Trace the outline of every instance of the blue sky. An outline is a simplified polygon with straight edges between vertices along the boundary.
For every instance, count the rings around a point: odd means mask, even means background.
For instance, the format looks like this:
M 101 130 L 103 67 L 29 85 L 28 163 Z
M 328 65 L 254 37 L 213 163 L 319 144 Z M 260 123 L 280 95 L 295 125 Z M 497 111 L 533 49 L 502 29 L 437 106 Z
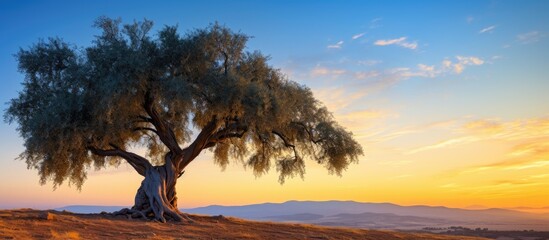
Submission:
M 248 51 L 258 50 L 271 56 L 271 64 L 287 74 L 290 79 L 307 85 L 345 127 L 353 131 L 365 149 L 366 157 L 343 178 L 323 178 L 314 174 L 316 169 L 312 164 L 312 177 L 275 187 L 282 195 L 274 200 L 307 199 L 346 199 L 362 201 L 390 201 L 405 204 L 433 204 L 457 206 L 480 204 L 505 207 L 519 205 L 516 191 L 526 195 L 549 185 L 546 160 L 549 155 L 534 155 L 532 148 L 545 153 L 549 146 L 535 144 L 549 139 L 549 93 L 548 67 L 549 56 L 549 1 L 482 1 L 198 1 L 191 3 L 169 1 L 1 1 L 0 6 L 0 67 L 3 86 L 0 90 L 0 102 L 5 103 L 16 96 L 23 78 L 17 71 L 17 63 L 13 56 L 20 47 L 25 48 L 42 39 L 58 36 L 78 47 L 88 46 L 98 31 L 90 26 L 98 16 L 119 17 L 125 22 L 146 18 L 155 22 L 153 33 L 165 25 L 178 25 L 181 32 L 207 26 L 215 21 L 254 37 L 248 43 Z M 26 169 L 24 163 L 11 160 L 23 150 L 22 142 L 15 130 L 16 126 L 0 122 L 0 191 L 14 189 L 5 181 L 14 176 L 25 176 L 27 180 L 16 188 L 41 189 L 46 197 L 56 198 L 49 185 L 39 187 L 35 171 Z M 356 195 L 334 190 L 334 195 L 285 195 L 281 193 L 313 188 L 315 181 L 335 181 L 344 186 L 368 185 Z M 489 190 L 508 192 L 496 199 L 474 195 L 460 203 L 452 201 L 463 191 L 472 191 L 472 179 L 478 179 L 485 174 L 492 176 L 483 183 Z M 399 190 L 398 178 L 407 179 L 412 189 L 416 189 L 431 181 L 443 189 L 454 186 L 451 192 L 442 192 L 436 187 L 426 189 L 426 193 L 438 193 L 432 199 L 419 197 L 411 192 L 400 197 L 383 191 Z M 91 182 L 88 191 L 85 184 L 82 192 L 62 187 L 59 191 L 80 200 L 62 202 L 77 204 L 95 191 Z M 189 199 L 189 206 L 219 203 L 248 203 L 243 200 L 200 199 Z M 479 166 L 489 166 L 491 172 L 470 176 L 449 176 L 448 172 L 465 172 Z M 502 190 L 498 184 L 527 179 L 529 175 L 540 176 L 532 185 L 510 185 Z M 526 202 L 532 206 L 548 205 L 548 195 L 533 194 Z M 513 151 L 531 145 L 529 155 L 516 155 Z M 505 178 L 513 167 L 530 170 Z M 13 201 L 0 200 L 0 206 L 18 206 Z M 266 184 L 261 180 L 255 180 L 252 184 Z M 208 154 L 201 164 L 207 164 Z M 233 184 L 241 184 L 237 177 Z M 515 166 L 520 163 L 533 165 Z M 229 168 L 224 174 L 232 174 Z M 454 157 L 461 152 L 462 158 Z

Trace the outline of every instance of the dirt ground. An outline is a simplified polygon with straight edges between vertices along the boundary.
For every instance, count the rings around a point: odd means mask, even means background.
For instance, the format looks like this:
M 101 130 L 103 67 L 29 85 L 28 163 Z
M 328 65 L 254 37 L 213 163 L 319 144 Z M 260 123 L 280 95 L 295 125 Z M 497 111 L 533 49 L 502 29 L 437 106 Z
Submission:
M 188 215 L 194 222 L 169 222 L 165 224 L 141 219 L 128 219 L 124 216 L 114 216 L 106 214 L 76 214 L 68 212 L 48 211 L 43 211 L 28 209 L 20 209 L 18 210 L 0 210 L 0 239 L 278 239 L 370 239 L 374 240 L 385 239 L 440 239 L 481 239 L 458 236 L 450 236 L 416 233 L 403 233 L 399 232 L 343 228 L 333 228 L 301 224 L 292 224 L 249 221 L 230 217 L 214 216 Z

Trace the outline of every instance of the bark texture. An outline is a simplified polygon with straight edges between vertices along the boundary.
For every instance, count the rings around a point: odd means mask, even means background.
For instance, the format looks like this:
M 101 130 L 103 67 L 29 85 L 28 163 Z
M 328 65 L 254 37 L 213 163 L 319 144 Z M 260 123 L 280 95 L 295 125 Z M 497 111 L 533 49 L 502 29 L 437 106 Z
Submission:
M 131 209 L 123 209 L 119 211 L 114 214 L 125 214 L 133 218 L 143 218 L 154 219 L 160 222 L 165 222 L 168 220 L 181 221 L 186 218 L 177 208 L 176 184 L 178 176 L 176 170 L 170 160 L 163 165 L 159 166 L 150 167 L 145 170 L 145 177 L 136 193 L 134 205 Z

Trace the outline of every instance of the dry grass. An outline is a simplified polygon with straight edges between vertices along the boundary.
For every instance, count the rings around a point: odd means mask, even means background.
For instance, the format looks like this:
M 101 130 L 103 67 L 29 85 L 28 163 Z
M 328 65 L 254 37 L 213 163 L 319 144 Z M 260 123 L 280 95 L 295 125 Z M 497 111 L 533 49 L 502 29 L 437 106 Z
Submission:
M 195 221 L 181 223 L 169 222 L 165 224 L 143 220 L 129 220 L 122 216 L 116 216 L 93 214 L 74 214 L 66 212 L 46 211 L 41 211 L 26 209 L 19 210 L 0 210 L 0 239 L 315 239 L 319 240 L 328 239 L 363 239 L 367 240 L 392 239 L 398 240 L 409 239 L 437 239 L 441 240 L 460 239 L 481 239 L 461 236 L 449 236 L 429 234 L 411 233 L 344 228 L 333 228 L 302 224 L 287 224 L 267 222 L 257 222 L 228 217 L 215 217 L 196 215 L 189 216 Z
M 80 234 L 77 232 L 72 231 L 63 233 L 64 234 L 57 233 L 56 231 L 52 230 L 51 231 L 51 235 L 53 239 L 73 239 L 77 240 L 80 239 Z

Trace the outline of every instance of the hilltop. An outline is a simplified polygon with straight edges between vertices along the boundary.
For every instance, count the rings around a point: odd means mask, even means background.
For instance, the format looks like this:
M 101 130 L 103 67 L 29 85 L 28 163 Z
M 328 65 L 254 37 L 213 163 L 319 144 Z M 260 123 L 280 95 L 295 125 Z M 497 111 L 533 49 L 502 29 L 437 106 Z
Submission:
M 0 210 L 0 239 L 110 239 L 114 238 L 121 239 L 389 239 L 435 239 L 439 240 L 464 239 L 483 239 L 471 237 L 438 235 L 422 233 L 408 233 L 389 231 L 357 229 L 348 228 L 323 227 L 304 224 L 261 222 L 250 221 L 231 217 L 195 215 L 188 215 L 194 222 L 169 222 L 165 224 L 144 220 L 128 219 L 123 216 L 114 216 L 107 214 L 78 214 L 67 212 L 61 212 L 52 210 L 46 211 L 27 209 L 17 210 Z

